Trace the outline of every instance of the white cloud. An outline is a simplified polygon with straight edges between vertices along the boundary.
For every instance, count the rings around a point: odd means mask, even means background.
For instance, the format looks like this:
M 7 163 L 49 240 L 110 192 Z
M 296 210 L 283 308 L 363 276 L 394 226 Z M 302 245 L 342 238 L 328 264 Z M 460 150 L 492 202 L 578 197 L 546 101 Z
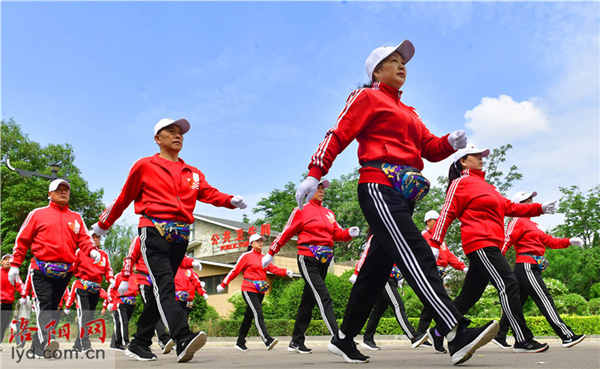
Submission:
M 500 95 L 499 98 L 483 97 L 479 105 L 465 113 L 466 123 L 466 127 L 472 130 L 475 141 L 493 141 L 502 140 L 505 142 L 515 139 L 531 135 L 547 129 L 549 125 L 548 119 L 536 99 L 518 102 L 513 100 L 510 96 Z

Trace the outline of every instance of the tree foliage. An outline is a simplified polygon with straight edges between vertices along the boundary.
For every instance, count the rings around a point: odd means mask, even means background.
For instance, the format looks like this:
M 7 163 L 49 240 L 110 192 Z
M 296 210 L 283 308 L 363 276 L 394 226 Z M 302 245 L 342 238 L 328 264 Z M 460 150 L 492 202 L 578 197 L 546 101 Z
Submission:
M 105 238 L 102 248 L 108 254 L 111 266 L 115 274 L 122 270 L 124 258 L 126 257 L 133 238 L 137 236 L 137 227 L 134 225 L 126 225 L 116 224 L 111 227 L 110 231 Z
M 552 233 L 559 237 L 568 238 L 578 236 L 584 240 L 584 249 L 594 246 L 600 246 L 600 185 L 596 185 L 588 191 L 587 196 L 580 191 L 576 185 L 569 188 L 559 188 L 563 195 L 559 201 L 558 212 L 564 214 L 565 218 L 564 222 L 553 229 Z

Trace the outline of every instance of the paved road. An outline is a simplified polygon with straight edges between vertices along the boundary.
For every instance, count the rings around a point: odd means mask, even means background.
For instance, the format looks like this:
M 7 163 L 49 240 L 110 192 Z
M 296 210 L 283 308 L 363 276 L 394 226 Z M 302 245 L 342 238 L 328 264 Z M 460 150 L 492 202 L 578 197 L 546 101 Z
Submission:
M 175 354 L 159 355 L 157 361 L 149 362 L 138 362 L 129 358 L 122 353 L 108 350 L 108 344 L 94 343 L 98 358 L 65 358 L 46 360 L 36 360 L 23 357 L 19 361 L 18 352 L 13 349 L 14 345 L 3 345 L 4 351 L 0 353 L 0 368 L 40 368 L 44 369 L 59 368 L 90 368 L 99 369 L 124 368 L 128 369 L 147 368 L 193 367 L 222 369 L 239 368 L 271 368 L 282 369 L 305 368 L 355 368 L 355 365 L 346 364 L 343 359 L 328 352 L 326 346 L 328 337 L 310 337 L 306 344 L 314 350 L 309 356 L 286 352 L 290 337 L 280 337 L 280 344 L 271 351 L 265 351 L 264 345 L 256 338 L 251 338 L 248 343 L 249 351 L 244 353 L 233 348 L 234 340 L 229 338 L 223 339 L 209 337 L 207 345 L 197 352 L 193 360 L 185 364 L 177 364 Z M 516 354 L 509 350 L 502 350 L 491 343 L 478 350 L 474 357 L 459 367 L 499 369 L 517 368 L 556 369 L 580 369 L 600 368 L 600 336 L 592 336 L 575 347 L 568 349 L 561 348 L 559 339 L 549 337 L 538 339 L 551 345 L 547 352 L 538 354 Z M 362 352 L 371 356 L 371 363 L 358 366 L 366 368 L 428 368 L 453 367 L 449 355 L 436 354 L 432 349 L 423 347 L 412 349 L 408 340 L 404 337 L 392 336 L 376 336 L 378 344 L 382 347 L 381 351 Z M 61 348 L 70 347 L 69 343 L 63 342 Z M 158 353 L 158 348 L 152 348 Z

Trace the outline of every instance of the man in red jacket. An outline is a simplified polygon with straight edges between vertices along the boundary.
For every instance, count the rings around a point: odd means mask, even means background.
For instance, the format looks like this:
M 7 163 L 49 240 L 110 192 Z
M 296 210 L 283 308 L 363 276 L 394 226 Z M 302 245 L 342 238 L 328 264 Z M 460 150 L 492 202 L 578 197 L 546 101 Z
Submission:
M 19 274 L 19 268 L 25 258 L 27 252 L 30 248 L 34 257 L 30 267 L 32 288 L 35 295 L 33 301 L 36 313 L 37 335 L 32 342 L 32 348 L 35 357 L 51 358 L 59 346 L 59 342 L 51 338 L 58 322 L 57 309 L 73 273 L 73 263 L 77 260 L 76 252 L 78 248 L 96 262 L 100 260 L 100 254 L 88 233 L 87 228 L 80 214 L 70 210 L 68 206 L 71 186 L 65 179 L 55 179 L 49 186 L 48 194 L 50 201 L 48 206 L 31 211 L 22 225 L 16 238 L 9 276 L 11 283 Z
M 194 222 L 193 211 L 198 201 L 232 209 L 246 207 L 243 197 L 224 194 L 208 184 L 202 171 L 186 163 L 178 156 L 183 146 L 184 135 L 191 127 L 186 119 L 162 119 L 154 126 L 154 139 L 158 146 L 160 152 L 150 157 L 143 158 L 134 163 L 119 196 L 103 212 L 98 223 L 93 226 L 94 233 L 102 236 L 133 201 L 136 214 L 140 215 L 138 230 L 140 236 L 142 253 L 153 285 L 156 304 L 146 305 L 138 321 L 136 335 L 125 353 L 139 361 L 157 360 L 150 348 L 153 332 L 143 328 L 152 327 L 161 319 L 177 343 L 177 362 L 186 362 L 191 360 L 194 355 L 205 343 L 207 338 L 204 332 L 193 333 L 190 329 L 182 308 L 175 298 L 174 276 L 186 253 L 189 233 L 189 224 Z M 126 280 L 117 288 L 124 292 L 128 287 Z
M 20 278 L 17 278 L 15 284 L 10 283 L 8 277 L 8 273 L 12 256 L 11 254 L 4 254 L 1 262 L 2 266 L 0 272 L 0 300 L 1 305 L 0 328 L 0 343 L 3 341 L 5 332 L 11 321 L 13 310 L 13 305 L 15 297 L 15 292 L 18 291 L 21 295 L 23 284 Z M 0 351 L 2 351 L 2 347 L 0 345 Z

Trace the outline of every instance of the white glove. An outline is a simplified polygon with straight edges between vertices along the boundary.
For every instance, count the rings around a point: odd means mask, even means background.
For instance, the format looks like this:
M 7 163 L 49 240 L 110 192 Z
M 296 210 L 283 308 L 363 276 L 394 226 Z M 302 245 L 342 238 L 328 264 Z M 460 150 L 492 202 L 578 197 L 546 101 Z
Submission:
M 467 274 L 468 270 L 468 267 L 466 267 L 461 271 L 465 274 Z
M 288 269 L 287 271 L 286 269 L 286 275 L 290 278 L 294 277 L 293 276 L 293 271 Z
M 95 249 L 92 249 L 90 252 L 89 256 L 93 259 L 94 259 L 94 263 L 96 263 L 100 262 L 101 258 L 101 255 L 99 251 Z
M 69 315 L 70 311 L 70 309 L 66 308 L 68 309 L 65 309 L 63 310 L 65 315 Z
M 353 284 L 355 284 L 357 278 L 357 274 L 353 274 L 349 279 L 349 281 Z
M 546 214 L 555 214 L 556 210 L 556 200 L 554 201 L 544 203 L 541 205 L 543 213 Z
M 120 285 L 118 287 L 118 293 L 122 296 L 126 293 L 129 288 L 129 283 L 126 281 L 121 281 Z
M 201 287 L 204 288 L 205 288 L 206 283 L 204 281 L 200 281 Z
M 459 130 L 452 132 L 448 137 L 448 141 L 452 147 L 456 150 L 460 149 L 465 148 L 467 143 L 467 139 L 466 132 L 463 130 Z
M 266 254 L 266 255 L 262 257 L 262 265 L 263 269 L 267 267 L 272 262 L 273 258 L 274 257 L 269 254 Z
M 111 303 L 107 304 L 107 310 L 112 311 L 113 305 L 114 304 Z
M 352 237 L 357 237 L 360 233 L 360 228 L 356 226 L 352 226 L 354 227 L 349 228 L 349 235 Z
M 26 304 L 27 303 L 27 299 L 23 297 L 21 298 L 20 298 L 19 302 L 21 306 Z
M 109 281 L 109 289 L 115 288 L 114 287 L 115 283 L 115 279 L 113 278 L 112 277 Z
M 571 237 L 569 241 L 571 245 L 576 246 L 582 247 L 583 245 L 583 239 L 582 239 L 579 237 L 573 237 L 572 239 Z
M 204 295 L 203 293 L 203 297 L 206 301 L 207 299 L 208 301 L 209 295 L 205 293 Z
M 13 285 L 15 285 L 16 281 L 19 277 L 19 268 L 17 267 L 11 266 L 8 273 L 8 278 L 9 282 Z
M 237 208 L 244 209 L 248 206 L 247 205 L 244 200 L 243 197 L 236 195 L 231 199 L 231 204 Z
M 216 288 L 217 293 L 221 293 L 223 292 L 225 288 L 223 287 L 219 284 Z
M 298 186 L 295 196 L 299 209 L 303 209 L 303 204 L 306 197 L 309 201 L 314 195 L 318 187 L 319 182 L 317 178 L 309 176 Z
M 196 260 L 195 259 L 192 263 L 192 267 L 197 270 L 200 271 L 202 270 L 202 265 L 200 261 Z
M 99 227 L 98 223 L 96 223 L 92 225 L 92 227 L 93 233 L 97 234 L 99 236 L 105 236 L 108 231 L 109 230 L 105 230 Z

